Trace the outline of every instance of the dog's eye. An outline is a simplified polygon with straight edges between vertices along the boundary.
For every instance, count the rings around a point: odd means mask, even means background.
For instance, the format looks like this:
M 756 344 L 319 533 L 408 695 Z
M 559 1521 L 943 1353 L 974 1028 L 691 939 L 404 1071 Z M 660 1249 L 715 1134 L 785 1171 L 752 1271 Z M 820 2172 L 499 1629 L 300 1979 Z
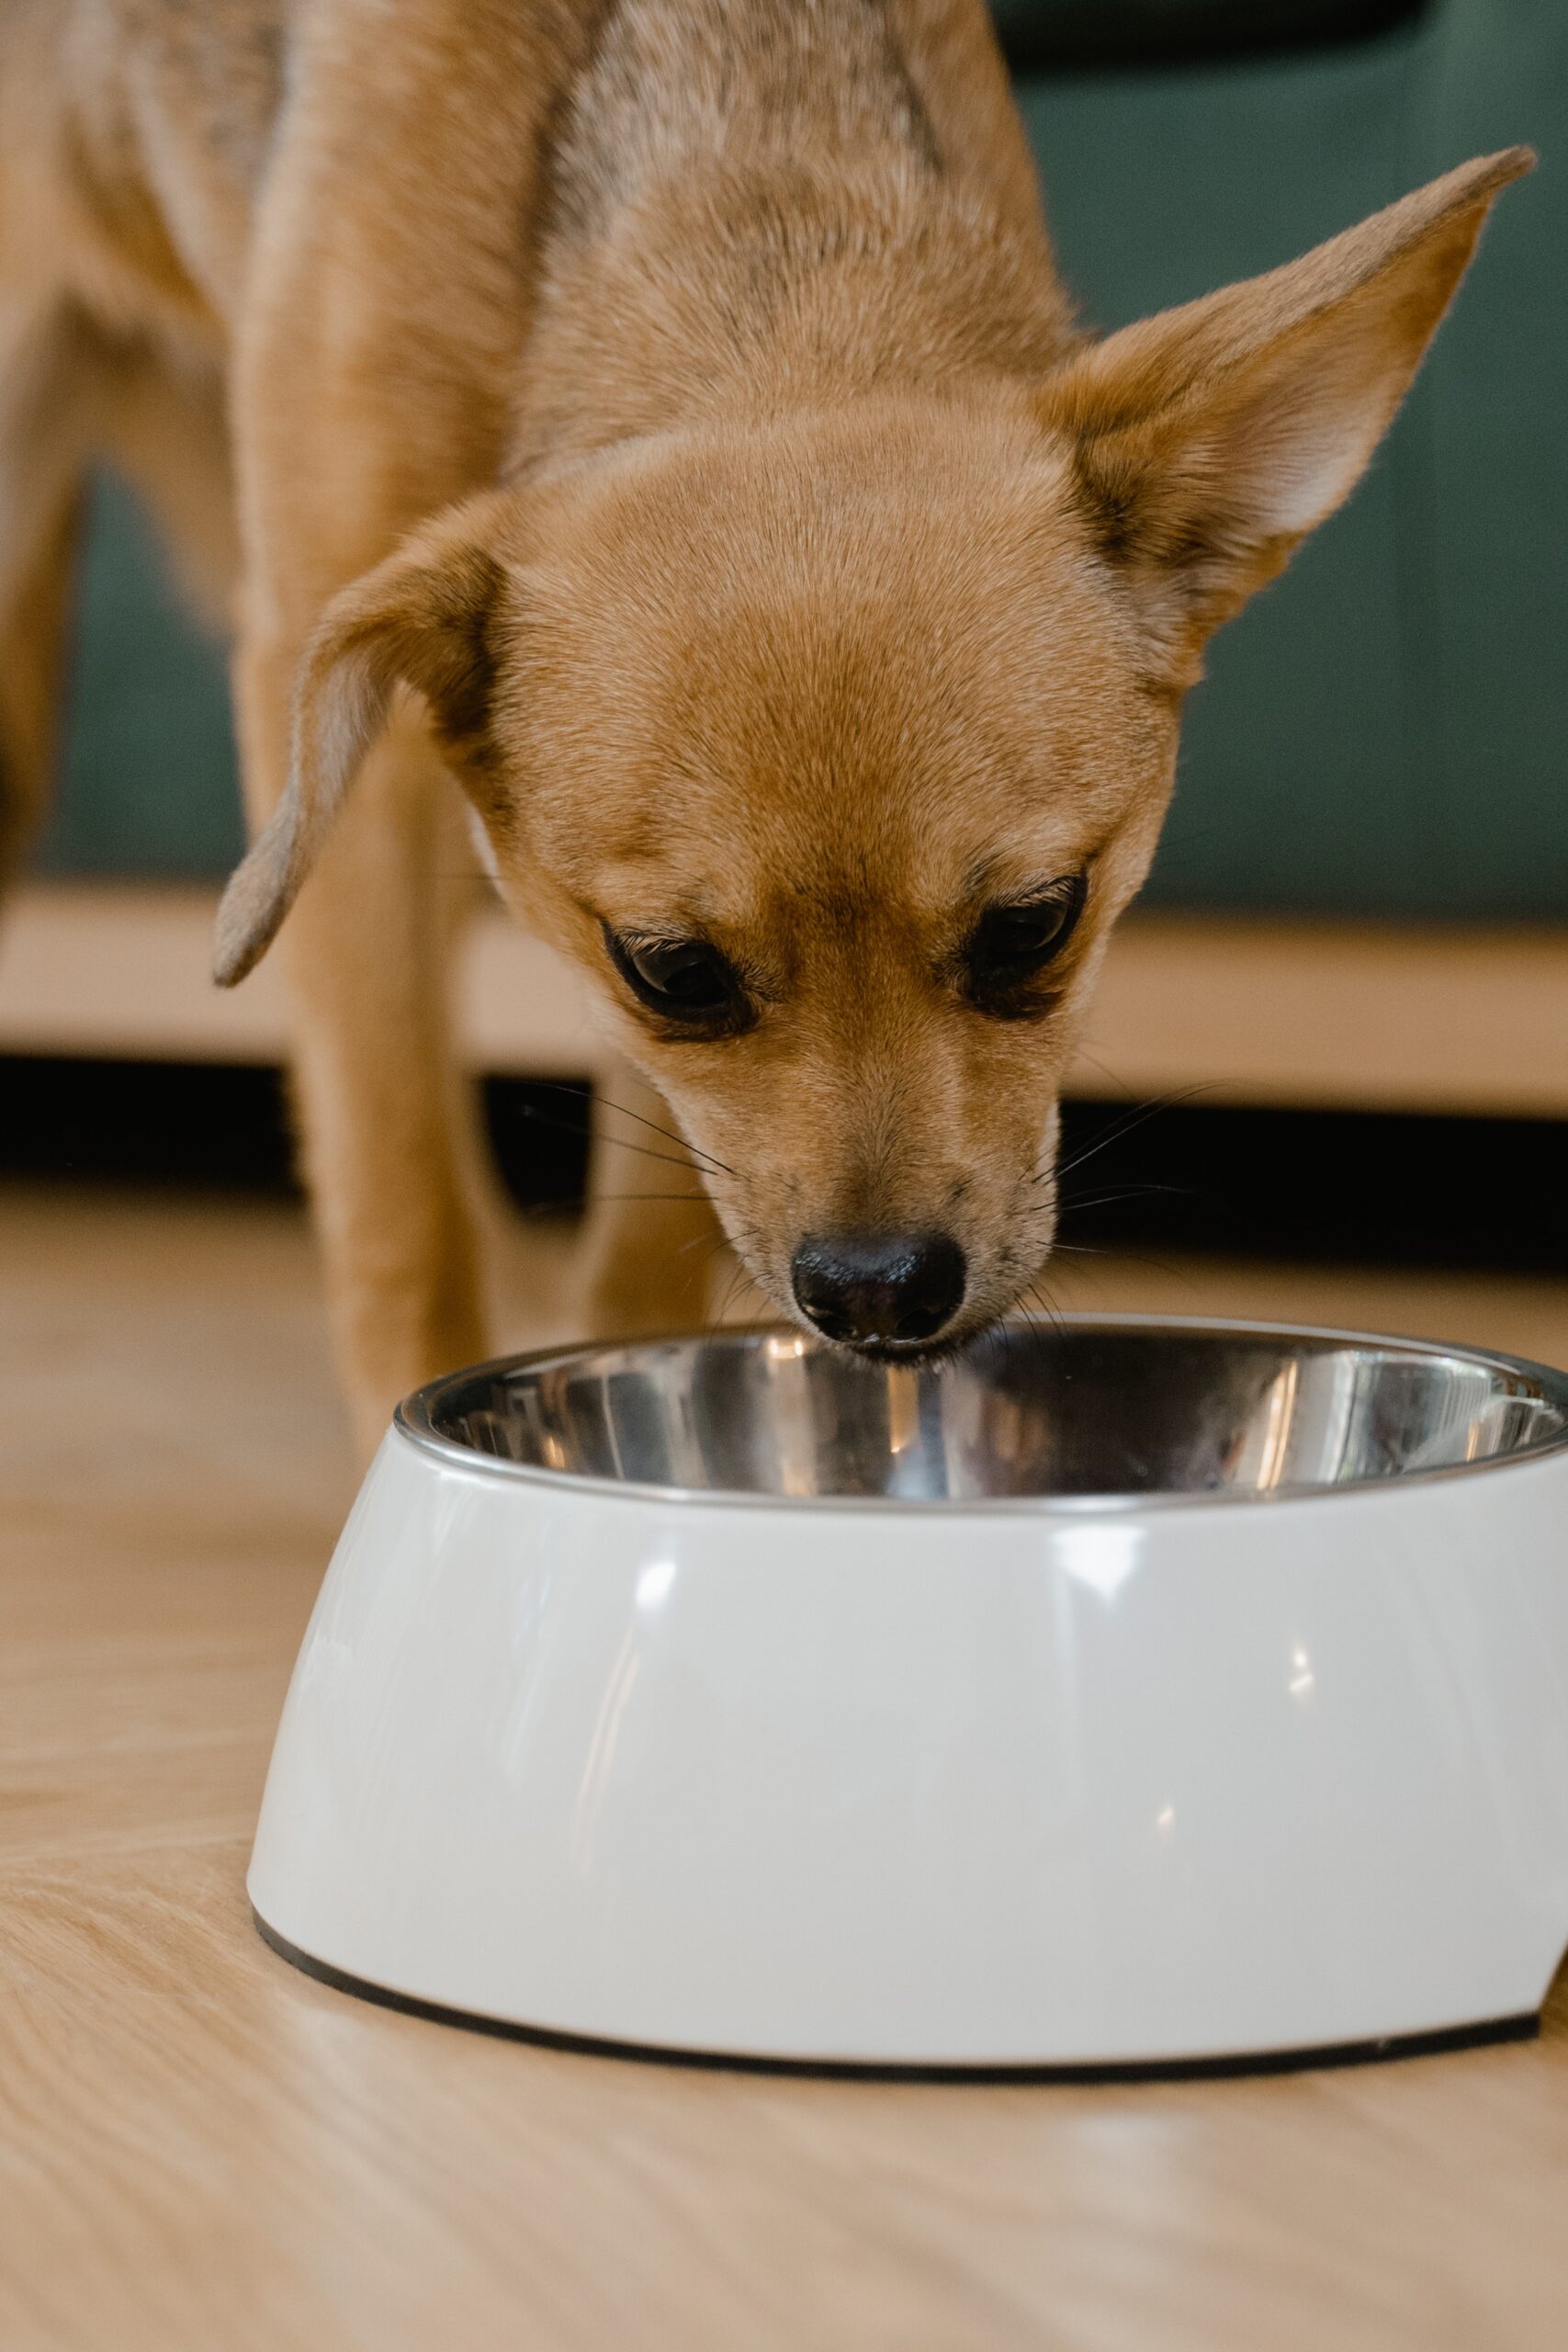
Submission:
M 1087 880 L 1080 876 L 1065 880 L 1029 900 L 992 906 L 983 914 L 969 941 L 964 957 L 968 994 L 982 1009 L 1008 1011 L 1016 1003 L 1019 991 L 1063 951 L 1077 924 L 1087 896 Z
M 747 1009 L 744 992 L 735 969 L 716 948 L 699 939 L 640 940 L 617 934 L 605 926 L 604 934 L 609 957 L 626 984 L 644 1004 L 669 1018 L 705 1031 L 739 1026 Z

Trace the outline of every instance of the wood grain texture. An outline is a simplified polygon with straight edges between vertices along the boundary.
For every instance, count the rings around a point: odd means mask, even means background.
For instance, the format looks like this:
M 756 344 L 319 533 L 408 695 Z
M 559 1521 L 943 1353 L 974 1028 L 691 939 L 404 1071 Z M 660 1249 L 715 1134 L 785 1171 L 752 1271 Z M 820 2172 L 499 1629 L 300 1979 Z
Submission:
M 1568 2005 L 1560 1996 L 1540 2044 L 1293 2078 L 1089 2089 L 872 2086 L 700 2073 L 531 2050 L 378 2011 L 308 1982 L 260 1945 L 243 1905 L 243 1869 L 277 1705 L 350 1484 L 303 1225 L 282 1211 L 16 1193 L 0 1197 L 0 2332 L 5 2352 L 1546 2352 L 1568 2327 Z M 1096 1261 L 1086 1302 L 1365 1320 L 1568 1358 L 1568 1285 Z

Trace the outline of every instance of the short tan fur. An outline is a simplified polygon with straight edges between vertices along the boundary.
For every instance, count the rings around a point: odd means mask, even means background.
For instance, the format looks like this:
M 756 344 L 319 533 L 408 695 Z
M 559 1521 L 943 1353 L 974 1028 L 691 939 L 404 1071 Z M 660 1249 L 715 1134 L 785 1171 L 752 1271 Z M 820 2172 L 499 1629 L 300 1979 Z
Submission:
M 862 1314 L 855 1343 L 948 1348 L 1012 1306 L 1053 1245 L 1057 1093 L 1111 927 L 1146 874 L 1171 786 L 1180 707 L 1209 637 L 1350 491 L 1410 381 L 1498 191 L 1532 161 L 1520 148 L 1465 164 L 1292 265 L 1099 341 L 1081 334 L 1055 271 L 1029 158 L 980 0 L 14 0 L 0 37 L 0 846 L 42 803 L 76 489 L 88 457 L 107 447 L 143 483 L 236 629 L 236 690 L 254 845 L 223 900 L 217 977 L 241 979 L 283 924 L 299 1012 L 297 1073 L 342 1361 L 367 1440 L 395 1395 L 484 1345 L 446 1004 L 461 795 L 509 902 L 595 978 L 626 1059 L 673 1112 L 740 1261 L 783 1313 L 801 1314 L 800 1251 L 839 1238 L 944 1236 L 961 1253 L 962 1291 L 933 1331 Z M 686 1268 L 618 1227 L 603 1243 L 607 1268 L 638 1267 L 635 1295 L 600 1297 L 601 1321 L 678 1318 Z M 647 978 L 701 969 L 724 996 L 695 1018 Z

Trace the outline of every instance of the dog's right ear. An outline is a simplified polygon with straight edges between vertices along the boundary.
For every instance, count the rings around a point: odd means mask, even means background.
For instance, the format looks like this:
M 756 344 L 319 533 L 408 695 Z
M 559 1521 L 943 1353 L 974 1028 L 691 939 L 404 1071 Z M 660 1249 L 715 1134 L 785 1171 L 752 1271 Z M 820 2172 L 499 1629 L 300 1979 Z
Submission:
M 1177 691 L 1194 683 L 1205 639 L 1280 569 L 1296 545 L 1348 494 L 1394 413 L 1469 260 L 1488 208 L 1500 190 L 1532 166 L 1531 151 L 1517 147 L 1463 164 L 1286 266 L 1127 328 L 1075 355 L 1045 382 L 1041 413 L 1071 450 L 1075 505 L 1144 628 L 1151 674 Z
M 285 795 L 223 892 L 215 928 L 214 978 L 224 988 L 241 980 L 266 951 L 312 866 L 369 746 L 385 725 L 395 689 L 405 684 L 424 695 L 438 739 L 458 767 L 482 765 L 488 755 L 489 705 L 495 667 L 491 629 L 506 595 L 510 572 L 500 550 L 514 496 L 492 492 L 453 508 L 422 529 L 380 565 L 339 594 L 327 607 L 301 667 L 296 692 L 291 770 Z

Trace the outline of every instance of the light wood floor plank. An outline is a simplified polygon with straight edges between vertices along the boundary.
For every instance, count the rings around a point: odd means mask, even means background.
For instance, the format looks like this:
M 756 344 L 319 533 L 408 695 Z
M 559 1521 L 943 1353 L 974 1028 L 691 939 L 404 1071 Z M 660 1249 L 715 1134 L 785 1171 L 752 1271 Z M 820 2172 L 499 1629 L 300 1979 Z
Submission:
M 349 1485 L 303 1225 L 285 1211 L 15 1193 L 0 1203 L 0 2346 L 28 2352 L 1547 2352 L 1568 2318 L 1568 2005 L 1560 1998 L 1540 2043 L 1389 2066 L 1263 2080 L 1084 2089 L 836 2084 L 695 2072 L 541 2052 L 415 2021 L 339 1996 L 297 1974 L 259 1944 L 243 1902 L 243 1870 L 276 1706 Z M 1088 1303 L 1366 1320 L 1568 1358 L 1568 1284 L 1096 1261 L 1065 1285 Z

